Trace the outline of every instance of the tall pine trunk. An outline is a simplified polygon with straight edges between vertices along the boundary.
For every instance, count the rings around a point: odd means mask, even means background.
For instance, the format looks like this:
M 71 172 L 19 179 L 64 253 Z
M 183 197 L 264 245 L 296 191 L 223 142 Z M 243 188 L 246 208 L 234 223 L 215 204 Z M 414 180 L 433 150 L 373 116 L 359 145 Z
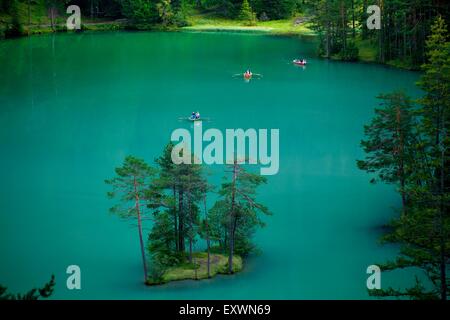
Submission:
M 176 188 L 177 187 L 173 186 L 173 194 L 174 204 L 173 208 L 174 222 L 174 235 L 176 251 L 178 252 L 179 251 L 178 232 L 178 221 L 177 216 L 176 199 Z
M 183 195 L 183 191 L 182 188 L 179 192 L 179 224 L 178 231 L 179 251 L 181 252 L 185 252 L 184 233 L 184 224 Z
M 233 263 L 235 232 L 234 233 L 235 227 L 235 196 L 236 190 L 237 168 L 237 160 L 234 160 L 233 173 L 232 191 L 231 204 L 229 232 L 229 257 L 228 261 L 229 267 L 229 274 L 233 273 Z
M 31 0 L 28 0 L 28 28 L 27 32 L 29 36 L 30 35 L 31 21 Z
M 209 279 L 211 277 L 210 272 L 210 241 L 209 232 L 208 217 L 206 203 L 206 194 L 205 192 L 204 201 L 205 219 L 206 236 L 207 248 L 207 275 Z
M 192 260 L 193 252 L 193 235 L 192 237 L 193 232 L 193 228 L 192 219 L 193 219 L 192 208 L 191 197 L 190 192 L 188 192 L 187 197 L 188 197 L 189 215 L 189 226 L 190 230 L 189 231 L 189 262 L 192 263 L 193 259 Z
M 444 174 L 445 156 L 445 152 L 442 147 L 441 156 L 440 184 L 441 189 L 440 202 L 440 286 L 441 300 L 447 300 L 447 291 L 446 260 L 446 239 L 444 227 L 445 202 L 444 197 Z
M 356 0 L 352 0 L 351 4 L 352 8 L 352 29 L 353 41 L 356 37 L 355 22 L 355 12 L 354 1 Z
M 368 33 L 368 29 L 366 24 L 367 20 L 367 9 L 368 5 L 367 4 L 367 0 L 364 0 L 363 3 L 362 22 L 361 20 L 362 29 L 361 27 L 362 31 L 361 36 L 363 40 L 367 39 Z
M 341 34 L 343 47 L 343 51 L 345 54 L 346 50 L 346 42 L 347 38 L 346 31 L 346 10 L 345 6 L 344 1 L 341 1 L 341 9 L 340 7 L 341 15 L 341 19 L 342 29 Z
M 447 296 L 446 255 L 447 257 L 446 249 L 445 220 L 444 221 L 445 209 L 445 198 L 444 200 L 446 190 L 445 185 L 445 157 L 446 159 L 445 148 L 440 143 L 444 144 L 445 133 L 445 123 L 444 110 L 442 107 L 438 107 L 438 121 L 436 139 L 436 145 L 439 150 L 440 147 L 440 159 L 439 182 L 439 193 L 440 197 L 439 210 L 439 222 L 440 230 L 439 238 L 440 242 L 439 246 L 440 256 L 439 262 L 440 266 L 440 290 L 441 300 L 447 300 Z M 440 137 L 442 133 L 444 136 Z
M 135 206 L 137 214 L 138 222 L 139 238 L 140 242 L 141 252 L 143 262 L 144 274 L 144 282 L 146 282 L 148 277 L 147 274 L 147 265 L 144 246 L 142 228 L 142 222 L 140 208 L 140 203 L 138 186 L 137 184 L 136 177 L 134 177 L 134 184 L 135 202 Z
M 330 23 L 331 25 L 329 14 L 328 0 L 326 2 L 326 9 L 325 7 L 326 14 L 327 24 L 326 22 L 327 27 L 326 32 L 326 58 L 330 58 L 330 34 L 331 30 Z
M 401 192 L 400 190 L 402 200 L 403 214 L 406 214 L 407 210 L 406 192 L 405 190 L 406 182 L 404 164 L 404 143 L 403 134 L 401 130 L 401 111 L 399 107 L 397 107 L 396 114 L 396 127 L 397 135 L 399 140 L 398 147 L 398 154 L 400 161 L 398 172 L 401 188 Z

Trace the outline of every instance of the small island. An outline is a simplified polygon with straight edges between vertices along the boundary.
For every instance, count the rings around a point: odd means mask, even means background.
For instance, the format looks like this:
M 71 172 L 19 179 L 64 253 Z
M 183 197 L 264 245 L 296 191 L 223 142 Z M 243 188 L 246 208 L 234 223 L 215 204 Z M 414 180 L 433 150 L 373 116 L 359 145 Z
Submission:
M 144 283 L 148 285 L 159 285 L 174 281 L 191 279 L 197 280 L 210 278 L 218 274 L 231 274 L 243 270 L 243 259 L 255 251 L 257 247 L 252 240 L 257 228 L 265 225 L 260 216 L 271 214 L 268 208 L 258 202 L 256 198 L 256 188 L 267 182 L 265 177 L 251 172 L 243 166 L 246 161 L 235 158 L 230 164 L 224 165 L 226 175 L 221 186 L 214 186 L 208 182 L 206 171 L 201 164 L 189 163 L 174 164 L 171 151 L 178 152 L 171 141 L 165 148 L 161 156 L 155 160 L 155 167 L 148 165 L 144 160 L 131 156 L 126 157 L 122 166 L 115 169 L 116 175 L 113 179 L 104 181 L 113 188 L 107 195 L 112 199 L 116 199 L 117 203 L 109 211 L 114 214 L 137 225 L 143 269 Z M 188 159 L 194 159 L 194 155 L 189 150 L 181 149 L 180 154 L 187 153 Z M 217 200 L 208 208 L 207 198 L 214 195 Z M 144 231 L 148 227 L 150 231 L 145 244 Z M 207 250 L 196 250 L 196 246 L 203 248 Z

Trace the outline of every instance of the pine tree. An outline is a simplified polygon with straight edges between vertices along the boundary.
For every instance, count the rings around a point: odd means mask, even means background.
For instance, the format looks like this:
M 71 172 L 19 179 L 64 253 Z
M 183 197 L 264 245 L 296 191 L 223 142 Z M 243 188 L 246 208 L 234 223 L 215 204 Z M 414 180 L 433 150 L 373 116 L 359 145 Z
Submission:
M 176 250 L 175 243 L 176 245 L 176 239 L 173 232 L 173 226 L 171 217 L 169 213 L 165 211 L 162 212 L 156 211 L 153 214 L 153 220 L 154 222 L 148 238 L 148 250 L 152 258 L 153 263 L 165 268 L 176 265 L 181 262 L 180 257 Z
M 450 45 L 446 38 L 446 27 L 444 22 L 439 16 L 432 28 L 432 33 L 427 42 L 427 55 L 429 60 L 424 66 L 424 73 L 419 84 L 425 93 L 424 97 L 418 101 L 422 105 L 417 111 L 418 122 L 415 126 L 417 133 L 415 142 L 412 146 L 416 157 L 406 188 L 409 197 L 406 206 L 409 214 L 402 215 L 391 223 L 391 231 L 382 238 L 383 242 L 400 244 L 400 252 L 395 260 L 380 265 L 382 270 L 387 271 L 398 269 L 422 270 L 425 277 L 416 278 L 414 287 L 397 289 L 391 288 L 370 291 L 371 295 L 383 297 L 387 296 L 406 297 L 417 299 L 437 299 L 446 300 L 449 286 L 448 270 L 450 251 L 449 183 L 448 135 L 449 125 L 449 111 Z
M 170 142 L 166 147 L 162 156 L 156 160 L 161 170 L 158 178 L 154 179 L 150 187 L 147 192 L 147 197 L 149 202 L 148 207 L 154 209 L 162 207 L 172 214 L 173 230 L 176 241 L 175 250 L 182 253 L 185 253 L 185 239 L 189 240 L 189 261 L 192 261 L 193 245 L 195 243 L 198 232 L 200 221 L 200 206 L 207 192 L 207 184 L 202 171 L 202 166 L 195 164 L 184 164 L 174 165 L 171 159 L 171 153 L 174 145 Z
M 370 124 L 365 126 L 364 130 L 367 139 L 360 142 L 366 154 L 366 159 L 357 161 L 359 169 L 364 170 L 370 173 L 376 173 L 379 179 L 384 182 L 397 184 L 402 198 L 403 213 L 406 211 L 407 199 L 407 184 L 410 180 L 415 163 L 414 158 L 414 149 L 416 132 L 414 130 L 415 119 L 413 115 L 413 106 L 411 100 L 401 92 L 397 92 L 385 95 L 381 95 L 377 98 L 381 100 L 381 108 L 375 109 L 376 116 L 372 120 Z M 375 177 L 371 182 L 376 182 Z
M 256 225 L 264 225 L 258 217 L 258 213 L 266 214 L 270 214 L 269 210 L 263 205 L 257 202 L 255 198 L 256 192 L 256 188 L 260 185 L 266 182 L 266 178 L 262 176 L 247 172 L 239 163 L 236 158 L 233 164 L 228 166 L 232 175 L 230 182 L 223 183 L 219 194 L 225 199 L 221 209 L 226 209 L 227 217 L 227 222 L 228 244 L 229 250 L 228 269 L 229 273 L 233 273 L 233 257 L 235 253 L 236 245 L 236 235 L 243 235 L 246 242 L 248 234 L 242 232 L 242 227 L 246 225 L 250 217 Z
M 127 156 L 122 166 L 115 169 L 117 176 L 104 182 L 112 186 L 113 191 L 108 193 L 108 197 L 113 198 L 118 197 L 120 202 L 111 208 L 110 212 L 118 215 L 124 219 L 136 219 L 138 230 L 144 274 L 144 282 L 147 281 L 147 265 L 143 235 L 142 223 L 145 212 L 145 206 L 143 202 L 146 196 L 146 188 L 150 183 L 150 179 L 156 174 L 156 170 L 145 163 L 144 160 L 131 156 Z
M 252 24 L 254 23 L 256 19 L 248 0 L 243 0 L 240 12 L 238 18 L 240 20 L 244 21 L 248 24 Z
M 152 24 L 157 22 L 159 18 L 159 12 L 158 14 L 157 4 L 156 0 L 121 0 L 122 12 L 125 17 L 129 19 L 137 26 Z
M 34 288 L 24 294 L 12 294 L 7 292 L 7 287 L 0 285 L 0 300 L 37 300 L 40 298 L 49 298 L 53 294 L 55 285 L 55 277 L 56 276 L 52 275 L 50 281 L 41 288 Z
M 165 26 L 173 24 L 173 22 L 174 14 L 172 9 L 171 0 L 161 0 L 156 4 L 156 8 L 159 16 L 160 21 L 163 26 Z
M 422 120 L 421 132 L 425 139 L 425 148 L 430 156 L 429 163 L 429 180 L 427 184 L 428 188 L 425 197 L 433 213 L 432 219 L 434 226 L 433 231 L 436 236 L 435 248 L 438 248 L 439 278 L 441 299 L 446 301 L 448 288 L 447 266 L 450 253 L 449 238 L 450 227 L 449 223 L 450 179 L 450 161 L 449 152 L 450 138 L 448 134 L 450 129 L 450 42 L 448 42 L 448 29 L 442 17 L 438 16 L 431 29 L 431 34 L 426 43 L 428 61 L 423 67 L 424 73 L 418 84 L 425 93 L 424 97 L 419 100 L 422 106 L 420 113 Z

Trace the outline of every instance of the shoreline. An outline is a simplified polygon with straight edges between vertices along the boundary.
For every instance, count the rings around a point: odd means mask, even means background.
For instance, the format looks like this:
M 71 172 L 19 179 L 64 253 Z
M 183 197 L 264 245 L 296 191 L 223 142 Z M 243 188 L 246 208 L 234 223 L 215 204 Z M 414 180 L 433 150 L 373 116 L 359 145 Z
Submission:
M 210 275 L 208 278 L 207 267 L 207 252 L 195 252 L 193 255 L 193 263 L 185 263 L 167 268 L 159 279 L 152 279 L 150 276 L 145 283 L 146 286 L 159 286 L 174 282 L 190 280 L 198 281 L 212 279 L 219 275 L 233 275 L 242 271 L 243 269 L 243 258 L 237 255 L 233 255 L 233 274 L 228 274 L 228 256 L 223 254 L 213 253 L 210 254 Z
M 259 22 L 255 25 L 247 26 L 233 20 L 224 20 L 217 23 L 211 23 L 207 20 L 202 22 L 198 20 L 191 21 L 190 25 L 182 27 L 149 26 L 142 28 L 135 25 L 130 25 L 124 18 L 119 20 L 109 21 L 89 22 L 82 24 L 81 30 L 75 31 L 67 30 L 65 23 L 60 23 L 55 25 L 54 29 L 47 25 L 41 26 L 34 26 L 27 30 L 26 27 L 21 35 L 14 37 L 0 38 L 0 41 L 14 39 L 31 36 L 55 33 L 101 32 L 133 31 L 144 32 L 183 32 L 206 33 L 222 32 L 241 33 L 268 35 L 280 37 L 288 37 L 309 38 L 314 39 L 318 37 L 317 33 L 312 30 L 304 23 L 298 25 L 294 25 L 295 19 Z M 345 61 L 336 57 L 327 58 L 331 61 L 357 63 L 374 64 L 402 70 L 417 72 L 421 69 L 402 64 L 401 61 L 388 61 L 383 63 L 378 61 L 372 47 L 363 40 L 357 40 L 360 44 L 359 49 L 359 57 L 357 61 Z M 327 59 L 318 55 L 317 57 L 321 59 Z

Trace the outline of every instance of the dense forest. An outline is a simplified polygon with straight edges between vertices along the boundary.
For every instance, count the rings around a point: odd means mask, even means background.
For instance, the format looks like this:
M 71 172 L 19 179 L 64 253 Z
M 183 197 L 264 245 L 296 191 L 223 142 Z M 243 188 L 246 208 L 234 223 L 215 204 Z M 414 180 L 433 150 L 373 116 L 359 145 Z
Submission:
M 237 271 L 235 258 L 248 255 L 256 249 L 251 240 L 257 228 L 264 225 L 260 215 L 270 213 L 267 208 L 256 200 L 256 190 L 259 185 L 266 183 L 265 177 L 248 172 L 236 159 L 226 170 L 229 177 L 217 192 L 218 199 L 211 208 L 207 210 L 207 197 L 214 189 L 208 182 L 203 166 L 194 164 L 184 164 L 176 165 L 172 162 L 171 155 L 174 145 L 170 142 L 164 150 L 163 155 L 155 160 L 156 167 L 149 166 L 144 160 L 128 156 L 121 167 L 116 168 L 116 177 L 105 182 L 114 188 L 108 195 L 119 200 L 117 204 L 111 208 L 111 212 L 125 219 L 130 219 L 137 222 L 143 267 L 144 282 L 155 285 L 164 281 L 165 272 L 176 267 L 186 270 L 197 270 L 199 266 L 194 259 L 200 256 L 194 252 L 195 243 L 202 238 L 206 243 L 206 277 L 211 277 L 211 267 L 217 267 L 217 261 L 211 260 L 211 253 L 219 253 L 228 256 L 228 261 L 223 265 L 224 269 L 218 271 L 222 273 L 233 273 Z M 152 220 L 152 228 L 145 243 L 143 223 L 147 220 Z
M 417 70 L 425 60 L 425 41 L 430 33 L 431 23 L 439 14 L 448 22 L 449 12 L 449 5 L 447 1 L 437 0 L 416 1 L 412 0 L 375 0 L 371 2 L 367 0 L 150 0 L 81 0 L 77 1 L 59 0 L 0 0 L 0 37 L 10 37 L 29 33 L 33 24 L 49 24 L 53 31 L 64 30 L 65 9 L 68 5 L 75 4 L 79 5 L 85 22 L 121 21 L 121 24 L 112 24 L 111 28 L 158 29 L 172 29 L 186 26 L 193 23 L 189 18 L 194 15 L 202 15 L 236 21 L 244 25 L 254 25 L 260 22 L 284 19 L 293 24 L 303 23 L 319 35 L 319 53 L 322 57 L 353 61 L 370 54 L 371 60 Z M 381 12 L 381 30 L 369 30 L 365 24 L 370 15 L 367 11 L 369 5 L 379 5 Z
M 407 0 L 389 1 L 377 0 L 372 2 L 365 0 L 361 1 L 355 0 L 322 0 L 318 1 L 310 1 L 316 29 L 320 37 L 320 53 L 327 58 L 337 54 L 342 60 L 358 60 L 358 49 L 356 43 L 360 41 L 369 40 L 376 45 L 378 61 L 383 62 L 394 60 L 398 63 L 413 66 L 420 66 L 425 60 L 425 41 L 430 32 L 431 25 L 436 16 L 441 15 L 448 21 L 449 9 L 448 2 L 428 0 L 422 1 L 413 1 Z M 381 30 L 369 30 L 365 24 L 369 16 L 367 12 L 368 5 L 378 5 L 381 10 Z
M 375 110 L 376 115 L 365 128 L 366 137 L 361 143 L 367 157 L 357 162 L 359 168 L 375 175 L 372 182 L 379 181 L 396 185 L 402 204 L 400 209 L 399 217 L 393 220 L 390 226 L 390 231 L 381 239 L 385 243 L 394 243 L 400 245 L 400 251 L 396 260 L 381 264 L 382 270 L 409 269 L 421 270 L 411 288 L 401 290 L 392 288 L 370 291 L 373 296 L 385 296 L 408 297 L 415 299 L 447 299 L 450 282 L 448 271 L 450 259 L 450 218 L 449 214 L 450 192 L 450 162 L 449 149 L 450 139 L 448 135 L 450 124 L 450 46 L 446 24 L 442 18 L 438 17 L 431 28 L 432 32 L 426 43 L 425 49 L 428 60 L 423 68 L 424 73 L 417 84 L 424 94 L 420 99 L 414 100 L 402 92 L 394 92 L 380 95 L 380 107 Z

